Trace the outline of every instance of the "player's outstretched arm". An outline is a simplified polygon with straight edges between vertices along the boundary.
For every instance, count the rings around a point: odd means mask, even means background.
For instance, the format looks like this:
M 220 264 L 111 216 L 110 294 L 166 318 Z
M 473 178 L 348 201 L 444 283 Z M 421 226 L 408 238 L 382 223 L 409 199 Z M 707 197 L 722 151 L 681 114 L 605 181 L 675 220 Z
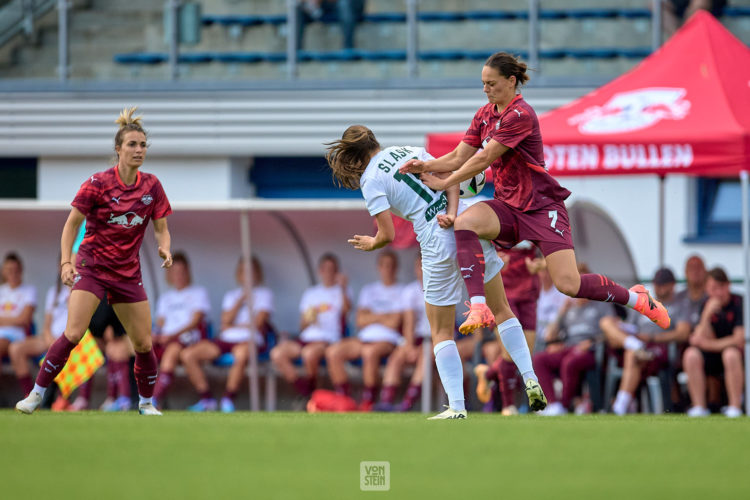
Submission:
M 67 286 L 72 286 L 75 275 L 75 265 L 72 261 L 72 248 L 80 227 L 86 217 L 76 207 L 72 208 L 64 226 L 61 238 L 61 280 Z
M 390 210 L 386 210 L 375 215 L 377 226 L 377 232 L 375 236 L 359 235 L 354 235 L 348 242 L 357 249 L 365 251 L 372 251 L 383 247 L 395 239 L 395 229 Z
M 417 174 L 425 172 L 451 172 L 457 169 L 462 165 L 476 153 L 477 149 L 461 141 L 454 150 L 439 158 L 426 161 L 418 159 L 409 160 L 401 166 L 399 170 L 402 174 L 411 173 Z
M 158 248 L 159 256 L 164 260 L 161 267 L 166 268 L 171 267 L 172 263 L 171 244 L 171 236 L 168 229 L 166 217 L 158 219 L 153 219 L 153 225 Z
M 483 171 L 508 150 L 508 147 L 494 140 L 490 140 L 485 149 L 472 156 L 447 178 L 441 180 L 438 176 L 427 174 L 421 176 L 421 180 L 425 185 L 434 190 L 444 190 L 453 185 L 468 179 Z

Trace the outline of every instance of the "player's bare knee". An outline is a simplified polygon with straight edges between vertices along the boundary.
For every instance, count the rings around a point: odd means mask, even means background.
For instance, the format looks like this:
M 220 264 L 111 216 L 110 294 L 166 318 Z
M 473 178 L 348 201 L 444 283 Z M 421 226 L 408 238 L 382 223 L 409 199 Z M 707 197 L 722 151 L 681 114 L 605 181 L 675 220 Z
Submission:
M 685 366 L 685 368 L 690 368 L 694 367 L 698 365 L 702 362 L 702 356 L 699 350 L 695 347 L 692 346 L 687 348 L 683 356 L 683 363 Z
M 731 347 L 723 350 L 721 354 L 723 363 L 726 367 L 733 366 L 737 366 L 740 364 L 741 358 L 739 350 L 733 347 Z

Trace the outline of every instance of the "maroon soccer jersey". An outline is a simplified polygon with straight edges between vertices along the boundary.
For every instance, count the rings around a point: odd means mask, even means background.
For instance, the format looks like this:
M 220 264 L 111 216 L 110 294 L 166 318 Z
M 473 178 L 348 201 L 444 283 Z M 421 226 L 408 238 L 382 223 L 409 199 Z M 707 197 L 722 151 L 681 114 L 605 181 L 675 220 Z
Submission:
M 521 211 L 535 210 L 547 206 L 551 202 L 564 200 L 572 193 L 563 187 L 545 170 L 542 139 L 536 114 L 519 93 L 503 111 L 498 113 L 494 104 L 489 103 L 478 110 L 463 139 L 465 143 L 476 148 L 482 148 L 492 139 L 511 148 L 492 164 L 496 198 Z
M 78 253 L 76 266 L 79 273 L 90 269 L 103 279 L 118 280 L 139 280 L 141 276 L 139 253 L 145 230 L 150 220 L 162 218 L 171 213 L 171 208 L 165 193 L 158 179 L 153 174 L 138 172 L 134 185 L 127 186 L 123 183 L 116 166 L 106 171 L 94 174 L 82 184 L 72 204 L 76 208 L 86 216 L 86 231 Z

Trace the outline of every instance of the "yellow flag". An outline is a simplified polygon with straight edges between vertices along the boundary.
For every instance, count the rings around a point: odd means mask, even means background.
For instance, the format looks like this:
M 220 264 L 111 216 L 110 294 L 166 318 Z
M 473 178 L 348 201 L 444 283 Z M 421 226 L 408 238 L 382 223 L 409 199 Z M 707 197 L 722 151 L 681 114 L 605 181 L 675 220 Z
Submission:
M 71 393 L 78 387 L 88 380 L 104 363 L 104 357 L 92 335 L 87 331 L 83 338 L 73 350 L 65 366 L 55 379 L 63 397 L 68 398 Z

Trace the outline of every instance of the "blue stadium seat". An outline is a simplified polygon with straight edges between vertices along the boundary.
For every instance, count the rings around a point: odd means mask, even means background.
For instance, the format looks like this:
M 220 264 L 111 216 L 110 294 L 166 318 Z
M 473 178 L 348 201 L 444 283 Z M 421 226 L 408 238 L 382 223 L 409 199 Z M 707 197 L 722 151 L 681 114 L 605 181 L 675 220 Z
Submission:
M 468 20 L 476 21 L 485 20 L 511 20 L 520 18 L 518 11 L 468 11 L 464 13 L 464 17 Z
M 581 8 L 579 9 L 570 9 L 565 11 L 568 17 L 575 19 L 599 19 L 614 18 L 618 17 L 619 13 L 617 9 L 605 8 Z
M 620 17 L 631 19 L 644 19 L 651 18 L 652 13 L 650 9 L 644 8 L 625 8 L 617 10 Z
M 276 26 L 286 24 L 286 14 L 274 14 L 272 15 L 266 15 L 258 16 L 264 24 L 268 24 Z
M 359 53 L 353 49 L 342 49 L 344 50 L 324 51 L 299 51 L 298 58 L 301 61 L 315 61 L 319 62 L 354 61 L 360 59 L 361 57 Z
M 625 58 L 639 58 L 637 59 L 648 57 L 652 53 L 652 49 L 649 47 L 641 47 L 639 48 L 623 48 L 617 49 L 618 55 Z
M 402 61 L 406 60 L 406 50 L 373 50 L 353 49 L 356 54 L 363 60 L 370 61 Z
M 464 58 L 464 52 L 460 50 L 443 49 L 445 50 L 429 51 L 419 52 L 419 59 L 426 61 L 451 61 L 460 60 Z
M 218 53 L 214 54 L 214 60 L 224 63 L 255 63 L 264 61 L 264 55 L 257 53 L 235 52 L 230 52 L 228 53 Z
M 569 57 L 579 59 L 612 59 L 618 57 L 618 51 L 614 49 L 602 48 L 587 48 L 583 49 L 564 49 L 566 57 Z
M 562 49 L 544 49 L 539 51 L 539 57 L 545 59 L 561 59 L 567 56 L 566 50 Z
M 730 17 L 741 17 L 750 16 L 750 6 L 728 6 L 723 9 L 722 15 Z
M 201 17 L 202 24 L 206 25 L 219 24 L 223 26 L 239 25 L 247 27 L 260 25 L 264 23 L 264 19 L 259 16 L 243 15 L 205 15 Z
M 447 12 L 437 11 L 435 12 L 418 12 L 418 20 L 425 22 L 452 22 L 461 21 L 465 19 L 464 12 Z
M 131 53 L 127 54 L 115 54 L 114 61 L 119 64 L 144 64 L 151 65 L 160 64 L 168 61 L 168 55 L 164 53 Z
M 539 18 L 542 20 L 559 20 L 567 18 L 567 11 L 557 10 L 541 9 L 539 12 Z
M 214 58 L 214 54 L 208 53 L 199 52 L 197 53 L 180 53 L 178 59 L 179 63 L 188 64 L 201 64 L 211 62 Z
M 262 54 L 263 58 L 265 62 L 275 63 L 286 62 L 287 56 L 286 58 L 286 53 L 266 53 Z
M 366 22 L 377 23 L 381 23 L 406 22 L 406 14 L 399 12 L 393 12 L 389 13 L 381 13 L 365 14 L 362 19 Z

